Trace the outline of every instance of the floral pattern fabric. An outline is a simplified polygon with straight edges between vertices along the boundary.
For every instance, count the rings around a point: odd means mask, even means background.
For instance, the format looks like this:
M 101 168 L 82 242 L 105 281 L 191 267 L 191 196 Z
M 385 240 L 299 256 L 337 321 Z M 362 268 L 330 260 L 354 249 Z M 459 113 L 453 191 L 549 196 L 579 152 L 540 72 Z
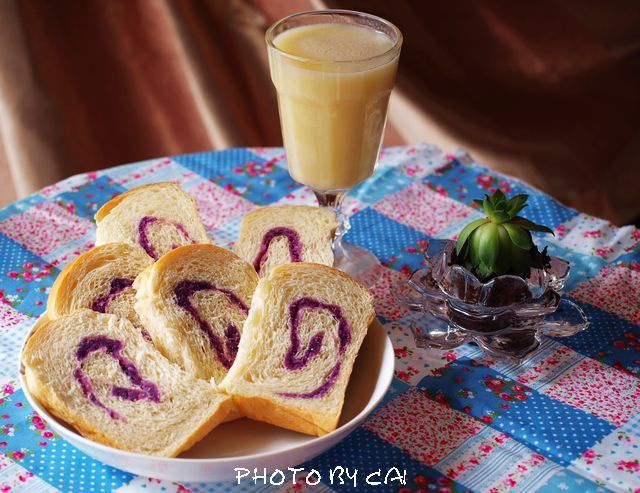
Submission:
M 366 471 L 396 467 L 406 471 L 406 483 L 369 487 L 329 484 L 326 477 L 318 487 L 306 487 L 304 481 L 272 489 L 276 491 L 390 491 L 398 492 L 453 491 L 640 491 L 640 231 L 630 226 L 619 228 L 607 222 L 572 210 L 518 181 L 487 169 L 463 151 L 448 155 L 428 144 L 383 149 L 375 175 L 354 189 L 345 203 L 352 227 L 345 239 L 374 251 L 384 265 L 373 291 L 377 314 L 395 347 L 395 377 L 387 396 L 365 423 L 337 446 L 299 467 L 327 470 L 338 465 Z M 110 468 L 90 458 L 57 436 L 29 405 L 19 385 L 17 359 L 24 336 L 45 307 L 48 292 L 60 269 L 95 243 L 94 213 L 109 198 L 139 185 L 168 180 L 179 184 L 194 198 L 213 243 L 229 248 L 235 242 L 242 216 L 257 207 L 273 204 L 315 204 L 313 192 L 289 178 L 282 148 L 246 148 L 160 158 L 69 178 L 0 210 L 0 493 L 37 491 L 200 492 L 270 490 L 247 483 L 180 484 L 139 477 Z M 573 263 L 565 294 L 583 308 L 593 324 L 586 331 L 565 339 L 544 338 L 540 348 L 525 364 L 518 365 L 486 359 L 473 344 L 450 350 L 425 350 L 415 347 L 412 332 L 415 317 L 395 302 L 391 288 L 423 264 L 423 251 L 430 238 L 454 238 L 463 226 L 481 215 L 472 200 L 497 190 L 530 194 L 530 206 L 521 212 L 525 217 L 553 228 L 555 235 L 535 236 L 539 245 Z

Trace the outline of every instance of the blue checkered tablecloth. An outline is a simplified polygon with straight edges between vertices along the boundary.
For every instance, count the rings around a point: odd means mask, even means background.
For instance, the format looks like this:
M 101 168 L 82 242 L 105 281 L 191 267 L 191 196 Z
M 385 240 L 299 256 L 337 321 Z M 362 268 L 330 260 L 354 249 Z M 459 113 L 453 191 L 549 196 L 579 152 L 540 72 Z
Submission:
M 0 210 L 0 492 L 47 491 L 259 491 L 469 491 L 640 491 L 640 231 L 632 227 L 617 228 L 606 221 L 577 212 L 512 178 L 504 177 L 474 162 L 467 153 L 444 154 L 429 144 L 384 149 L 375 175 L 352 191 L 346 204 L 353 226 L 346 239 L 374 251 L 385 267 L 374 290 L 377 314 L 395 345 L 396 379 L 384 401 L 362 426 L 336 447 L 300 467 L 320 473 L 322 482 L 309 487 L 304 479 L 273 488 L 254 483 L 180 484 L 135 476 L 110 468 L 90 458 L 57 436 L 29 406 L 18 383 L 17 355 L 22 339 L 44 307 L 49 288 L 62 267 L 94 245 L 95 227 L 92 217 L 99 206 L 120 192 L 147 183 L 169 180 L 177 182 L 196 199 L 203 220 L 213 242 L 226 248 L 234 243 L 243 214 L 263 204 L 314 204 L 313 193 L 290 179 L 282 148 L 245 148 L 156 159 L 72 177 Z M 536 238 L 551 254 L 571 260 L 573 270 L 565 293 L 585 310 L 593 324 L 588 330 L 566 339 L 546 339 L 531 361 L 519 366 L 483 359 L 475 346 L 467 345 L 452 351 L 415 349 L 410 331 L 411 315 L 393 301 L 389 288 L 422 264 L 422 249 L 429 238 L 451 238 L 467 223 L 480 216 L 471 201 L 498 188 L 508 193 L 528 193 L 531 199 L 522 215 L 553 228 L 556 235 Z M 329 470 L 338 466 L 359 471 L 358 483 L 330 481 Z M 394 467 L 406 471 L 406 484 L 384 481 L 385 473 Z M 380 469 L 382 485 L 367 485 L 365 476 Z

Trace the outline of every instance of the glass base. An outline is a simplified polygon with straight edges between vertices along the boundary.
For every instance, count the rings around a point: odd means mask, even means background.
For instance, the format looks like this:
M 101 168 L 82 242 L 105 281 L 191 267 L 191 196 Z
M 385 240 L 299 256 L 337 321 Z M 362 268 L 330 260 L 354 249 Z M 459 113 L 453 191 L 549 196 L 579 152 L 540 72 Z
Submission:
M 336 247 L 334 251 L 334 267 L 346 273 L 368 288 L 370 288 L 376 284 L 379 279 L 381 264 L 376 256 L 366 249 L 349 243 L 340 242 Z

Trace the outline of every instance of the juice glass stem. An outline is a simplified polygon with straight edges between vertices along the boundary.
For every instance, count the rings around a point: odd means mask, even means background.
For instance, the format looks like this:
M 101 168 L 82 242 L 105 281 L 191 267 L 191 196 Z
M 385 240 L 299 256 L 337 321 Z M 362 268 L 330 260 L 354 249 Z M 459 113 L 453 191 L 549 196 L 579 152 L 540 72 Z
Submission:
M 314 193 L 320 206 L 329 208 L 335 212 L 338 222 L 338 226 L 335 233 L 333 244 L 334 252 L 337 248 L 341 248 L 342 238 L 350 229 L 350 222 L 348 216 L 344 213 L 343 206 L 343 202 L 349 190 L 320 191 L 313 189 Z
M 370 288 L 378 281 L 381 264 L 377 257 L 364 248 L 349 243 L 343 242 L 343 236 L 351 229 L 348 215 L 344 213 L 343 204 L 344 200 L 349 190 L 337 190 L 321 191 L 313 189 L 314 193 L 320 206 L 329 208 L 335 212 L 338 223 L 333 242 L 334 266 L 356 279 L 364 285 Z

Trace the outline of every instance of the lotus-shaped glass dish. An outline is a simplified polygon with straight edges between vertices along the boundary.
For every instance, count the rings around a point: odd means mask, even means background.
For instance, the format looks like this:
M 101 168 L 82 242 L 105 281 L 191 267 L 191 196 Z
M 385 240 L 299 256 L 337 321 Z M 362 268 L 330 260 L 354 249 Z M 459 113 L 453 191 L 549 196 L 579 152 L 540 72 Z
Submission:
M 528 278 L 509 275 L 498 276 L 487 282 L 482 282 L 466 268 L 452 263 L 452 255 L 455 250 L 455 242 L 448 240 L 430 240 L 425 251 L 427 266 L 414 272 L 409 279 L 395 286 L 394 293 L 397 300 L 415 313 L 412 329 L 418 347 L 450 349 L 468 342 L 475 342 L 491 358 L 521 361 L 538 348 L 542 335 L 561 337 L 572 335 L 588 327 L 589 323 L 582 309 L 574 303 L 559 296 L 570 270 L 569 262 L 552 256 L 548 265 L 542 269 L 532 269 Z

